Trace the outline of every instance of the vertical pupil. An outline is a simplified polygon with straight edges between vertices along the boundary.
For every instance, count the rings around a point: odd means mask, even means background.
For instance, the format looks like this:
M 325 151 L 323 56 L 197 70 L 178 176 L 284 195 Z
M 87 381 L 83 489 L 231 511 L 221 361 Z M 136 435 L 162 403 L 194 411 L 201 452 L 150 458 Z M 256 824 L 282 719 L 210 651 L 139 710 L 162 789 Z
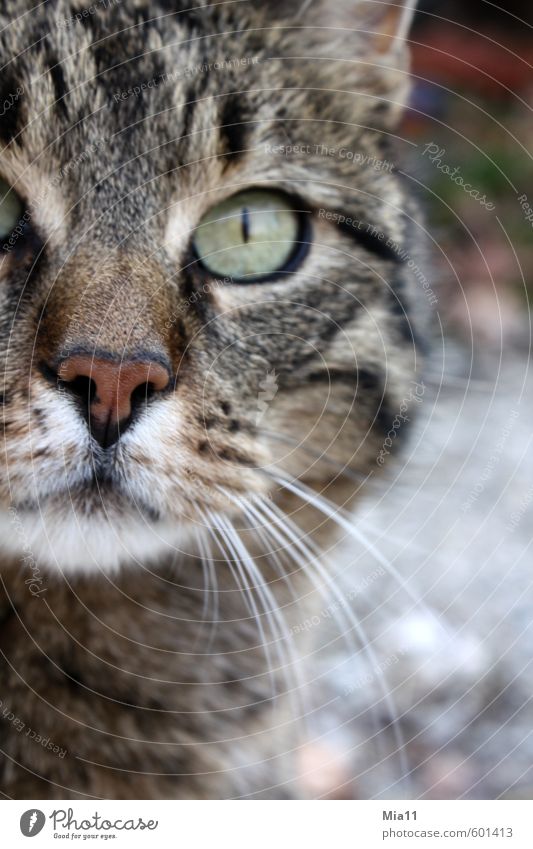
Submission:
M 243 207 L 242 212 L 241 218 L 242 230 L 242 237 L 244 242 L 247 243 L 249 239 L 250 235 L 250 217 L 249 212 L 247 207 Z

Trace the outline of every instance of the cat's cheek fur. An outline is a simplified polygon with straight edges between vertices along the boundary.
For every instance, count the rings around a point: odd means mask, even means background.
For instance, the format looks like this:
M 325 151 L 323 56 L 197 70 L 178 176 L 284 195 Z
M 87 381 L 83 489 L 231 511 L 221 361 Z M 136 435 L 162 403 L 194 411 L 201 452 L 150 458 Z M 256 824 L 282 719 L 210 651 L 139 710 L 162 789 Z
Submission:
M 52 493 L 69 486 L 78 486 L 87 482 L 91 473 L 91 453 L 86 425 L 72 405 L 63 402 L 51 391 L 47 389 L 42 392 L 32 392 L 33 408 L 29 409 L 27 399 L 17 398 L 5 408 L 4 430 L 0 460 L 0 504 L 6 509 L 10 506 L 18 507 L 30 504 L 35 507 L 46 497 Z

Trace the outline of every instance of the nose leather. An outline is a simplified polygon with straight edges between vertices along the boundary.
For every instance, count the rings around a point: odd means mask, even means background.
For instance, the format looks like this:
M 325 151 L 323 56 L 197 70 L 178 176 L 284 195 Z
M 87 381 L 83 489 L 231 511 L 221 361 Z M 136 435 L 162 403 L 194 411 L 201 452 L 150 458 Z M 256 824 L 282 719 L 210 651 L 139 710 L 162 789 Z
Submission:
M 132 359 L 119 361 L 82 354 L 73 355 L 62 361 L 57 372 L 60 380 L 66 388 L 83 399 L 88 405 L 89 421 L 93 435 L 101 444 L 114 442 L 117 437 L 119 428 L 125 429 L 135 407 L 155 394 L 161 392 L 167 388 L 170 378 L 168 369 L 155 360 L 136 360 Z M 117 431 L 116 437 L 111 439 L 110 433 Z

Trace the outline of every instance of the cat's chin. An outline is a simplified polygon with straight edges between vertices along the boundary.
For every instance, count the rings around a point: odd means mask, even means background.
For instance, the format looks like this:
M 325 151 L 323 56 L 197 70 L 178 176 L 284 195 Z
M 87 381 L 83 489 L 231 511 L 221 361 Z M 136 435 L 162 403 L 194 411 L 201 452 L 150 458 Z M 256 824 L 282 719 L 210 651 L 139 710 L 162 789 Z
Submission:
M 0 509 L 0 530 L 3 554 L 20 560 L 29 575 L 45 572 L 82 573 L 111 573 L 126 565 L 138 567 L 163 561 L 171 557 L 178 557 L 183 550 L 189 550 L 188 542 L 192 532 L 176 520 L 152 520 L 139 514 L 114 514 L 112 509 L 105 514 L 101 511 L 89 514 L 71 511 L 62 506 L 51 503 L 43 505 L 38 509 Z

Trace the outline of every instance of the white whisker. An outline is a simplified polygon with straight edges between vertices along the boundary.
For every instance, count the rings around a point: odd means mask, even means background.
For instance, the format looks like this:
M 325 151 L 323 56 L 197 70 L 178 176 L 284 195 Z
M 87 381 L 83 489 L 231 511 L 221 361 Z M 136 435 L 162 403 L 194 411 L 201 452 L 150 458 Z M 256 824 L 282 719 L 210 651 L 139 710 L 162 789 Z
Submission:
M 237 585 L 241 591 L 248 611 L 251 617 L 255 621 L 258 630 L 259 642 L 264 652 L 271 681 L 273 704 L 278 694 L 275 672 L 277 671 L 273 664 L 270 649 L 271 643 L 267 640 L 260 613 L 257 607 L 251 588 L 246 579 L 246 573 L 233 539 L 222 517 L 208 510 L 208 517 L 213 523 L 215 529 L 223 541 L 227 550 L 225 560 L 233 575 Z
M 206 572 L 208 585 L 207 588 L 207 601 L 204 605 L 204 610 L 210 594 L 212 597 L 212 603 L 211 626 L 207 646 L 207 652 L 211 650 L 214 638 L 219 622 L 219 603 L 218 580 L 211 552 L 207 542 L 204 538 L 202 530 L 195 529 L 199 554 L 202 559 Z M 206 529 L 211 533 L 210 527 Z
M 322 565 L 316 554 L 310 550 L 316 546 L 308 546 L 298 537 L 296 525 L 274 504 L 268 504 L 268 510 L 272 521 L 276 522 L 278 529 L 278 539 L 284 533 L 291 543 L 297 547 L 304 556 L 309 558 L 306 565 L 316 571 L 339 605 L 340 612 L 348 628 L 348 632 L 343 634 L 353 652 L 358 653 L 352 641 L 347 639 L 347 634 L 353 631 L 358 634 L 363 652 L 367 655 L 367 659 L 373 669 L 380 668 L 374 651 L 361 624 L 346 605 L 345 600 L 332 579 Z M 409 775 L 409 768 L 404 749 L 404 742 L 398 720 L 398 713 L 391 692 L 386 686 L 384 678 L 380 676 L 378 680 L 384 701 L 390 716 L 390 722 L 398 753 L 402 778 L 405 782 Z M 380 731 L 374 721 L 376 730 L 375 735 L 379 745 Z M 266 510 L 266 505 L 262 500 L 261 507 Z
M 291 643 L 287 643 L 289 632 L 278 605 L 255 562 L 229 520 L 221 518 L 227 529 L 231 532 L 238 552 L 242 558 L 241 563 L 248 571 L 250 577 L 254 582 L 254 586 L 250 590 L 255 589 L 261 601 L 265 616 L 269 624 L 270 630 L 280 663 L 287 685 L 287 693 L 293 702 L 293 706 L 295 710 L 292 681 L 289 676 L 289 665 L 292 665 L 293 673 L 298 679 L 299 667 Z
M 377 562 L 394 578 L 409 597 L 415 606 L 420 609 L 438 626 L 439 630 L 443 630 L 442 624 L 421 598 L 414 594 L 401 575 L 388 559 L 365 536 L 359 529 L 355 527 L 349 516 L 339 507 L 314 491 L 300 481 L 292 480 L 283 476 L 277 469 L 275 474 L 270 476 L 283 487 L 297 496 L 306 504 L 312 507 L 333 521 L 360 543 Z

